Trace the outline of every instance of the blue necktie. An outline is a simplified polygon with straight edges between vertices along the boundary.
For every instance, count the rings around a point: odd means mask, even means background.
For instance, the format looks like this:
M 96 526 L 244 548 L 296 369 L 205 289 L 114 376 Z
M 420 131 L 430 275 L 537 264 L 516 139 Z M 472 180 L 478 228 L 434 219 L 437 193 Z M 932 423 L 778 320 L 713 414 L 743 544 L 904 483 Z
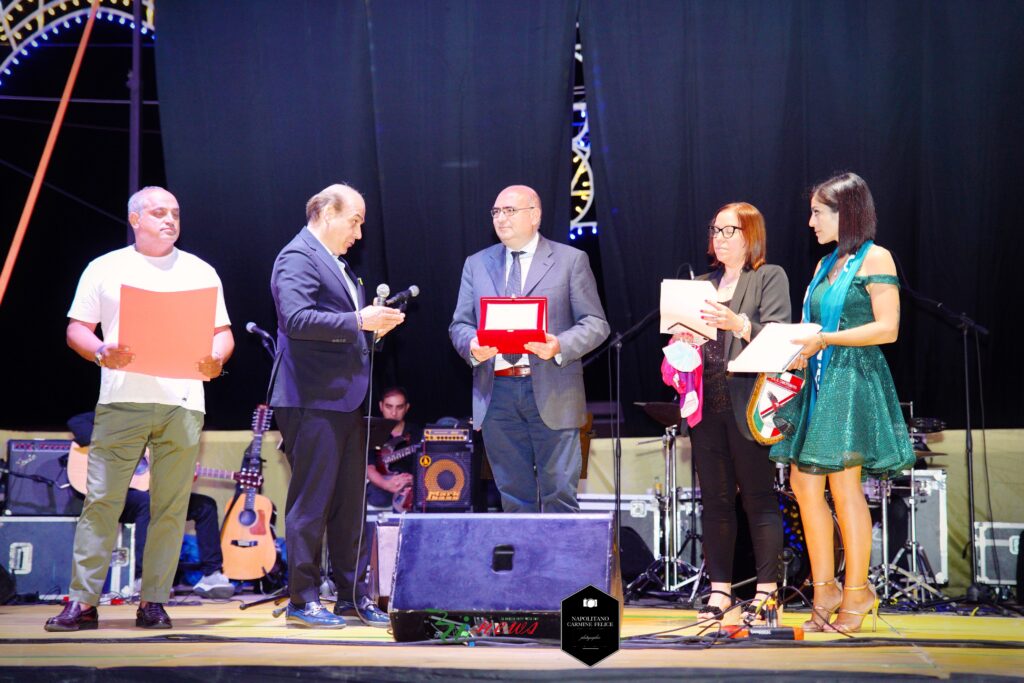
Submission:
M 521 296 L 522 286 L 522 275 L 521 266 L 519 258 L 525 252 L 521 251 L 512 251 L 511 254 L 513 260 L 511 265 L 506 283 L 505 292 L 505 296 L 512 297 L 517 297 Z M 515 365 L 522 357 L 523 354 L 503 354 L 503 358 L 511 365 Z

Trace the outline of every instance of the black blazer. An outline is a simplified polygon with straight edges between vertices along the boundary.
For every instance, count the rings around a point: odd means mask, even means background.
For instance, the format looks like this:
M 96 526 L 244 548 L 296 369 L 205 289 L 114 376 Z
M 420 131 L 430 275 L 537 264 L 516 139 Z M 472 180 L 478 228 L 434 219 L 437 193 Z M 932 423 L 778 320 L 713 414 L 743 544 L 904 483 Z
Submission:
M 363 287 L 350 271 L 358 290 L 358 301 L 353 301 L 339 268 L 338 262 L 307 228 L 303 228 L 278 255 L 272 272 L 271 288 L 278 316 L 277 353 L 272 373 L 270 404 L 275 407 L 297 407 L 349 412 L 356 410 L 365 399 L 368 381 L 368 334 L 359 329 L 355 312 L 363 307 Z
M 737 283 L 729 308 L 736 313 L 746 313 L 751 323 L 751 340 L 757 335 L 767 322 L 791 323 L 791 307 L 788 278 L 781 266 L 766 264 L 756 270 L 744 269 Z M 727 384 L 734 413 L 740 433 L 748 439 L 754 440 L 747 425 L 746 413 L 747 406 L 758 375 L 751 373 L 727 373 Z M 749 342 L 736 338 L 730 330 L 724 333 L 727 360 L 735 360 Z M 724 274 L 724 269 L 720 268 L 697 278 L 711 281 L 717 289 Z

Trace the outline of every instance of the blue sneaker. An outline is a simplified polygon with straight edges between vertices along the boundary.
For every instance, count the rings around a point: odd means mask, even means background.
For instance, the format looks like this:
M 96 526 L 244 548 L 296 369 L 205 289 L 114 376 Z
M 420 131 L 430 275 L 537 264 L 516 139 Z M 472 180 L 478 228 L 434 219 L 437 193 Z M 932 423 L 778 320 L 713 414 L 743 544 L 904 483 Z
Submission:
M 345 619 L 334 615 L 323 607 L 319 601 L 307 602 L 303 609 L 289 602 L 286 611 L 287 627 L 319 628 L 324 629 L 340 629 L 346 626 Z
M 387 628 L 390 624 L 388 615 L 379 609 L 375 602 L 369 596 L 365 596 L 360 599 L 358 609 L 351 601 L 337 600 L 334 607 L 334 614 L 344 618 L 346 622 L 352 625 L 366 625 L 381 628 Z

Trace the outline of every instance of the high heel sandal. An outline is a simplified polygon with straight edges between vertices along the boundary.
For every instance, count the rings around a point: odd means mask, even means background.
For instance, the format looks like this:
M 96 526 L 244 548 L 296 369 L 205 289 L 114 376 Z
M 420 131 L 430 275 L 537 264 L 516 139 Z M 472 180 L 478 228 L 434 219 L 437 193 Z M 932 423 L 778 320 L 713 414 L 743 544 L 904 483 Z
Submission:
M 758 590 L 755 594 L 754 598 L 743 607 L 743 621 L 749 624 L 756 622 L 763 624 L 766 620 L 765 610 L 766 604 L 773 596 L 773 592 Z M 759 596 L 765 596 L 759 600 Z
M 877 618 L 880 601 L 872 588 L 866 583 L 859 586 L 845 586 L 844 590 L 852 591 L 869 590 L 873 598 L 873 602 L 867 611 L 863 611 L 847 609 L 842 608 L 838 609 L 838 615 L 848 614 L 860 617 L 860 621 L 855 626 L 835 623 L 830 624 L 830 630 L 841 633 L 852 633 L 860 630 L 866 616 L 872 615 L 872 632 L 876 631 L 877 627 Z
M 708 593 L 708 601 L 714 594 L 725 595 L 729 600 L 728 605 L 723 609 L 722 607 L 706 604 L 702 609 L 698 611 L 698 619 L 702 621 L 722 621 L 725 615 L 733 607 L 733 596 L 729 593 L 723 591 L 713 590 Z
M 831 607 L 822 605 L 812 604 L 811 612 L 812 618 L 802 624 L 802 629 L 806 632 L 823 632 L 829 629 L 829 622 L 833 614 L 840 608 L 841 603 L 841 600 Z M 812 587 L 823 586 L 833 584 L 841 588 L 836 578 L 834 576 L 832 579 L 821 582 L 811 582 Z M 817 600 L 817 591 L 815 591 L 815 600 Z M 815 616 L 819 621 L 815 620 Z

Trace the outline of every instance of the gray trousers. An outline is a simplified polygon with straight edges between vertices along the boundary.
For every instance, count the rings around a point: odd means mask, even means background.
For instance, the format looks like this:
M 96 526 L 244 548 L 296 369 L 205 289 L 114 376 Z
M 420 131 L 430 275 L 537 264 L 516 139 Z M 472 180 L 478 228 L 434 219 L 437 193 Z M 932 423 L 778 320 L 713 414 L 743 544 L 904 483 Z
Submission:
M 150 520 L 144 552 L 141 601 L 165 603 L 170 593 L 179 558 L 189 497 L 194 477 L 204 416 L 201 412 L 163 404 L 114 403 L 97 405 L 88 464 L 86 501 L 75 534 L 72 577 L 69 593 L 70 599 L 94 606 L 98 604 L 108 569 L 129 484 L 145 448 L 150 448 Z

